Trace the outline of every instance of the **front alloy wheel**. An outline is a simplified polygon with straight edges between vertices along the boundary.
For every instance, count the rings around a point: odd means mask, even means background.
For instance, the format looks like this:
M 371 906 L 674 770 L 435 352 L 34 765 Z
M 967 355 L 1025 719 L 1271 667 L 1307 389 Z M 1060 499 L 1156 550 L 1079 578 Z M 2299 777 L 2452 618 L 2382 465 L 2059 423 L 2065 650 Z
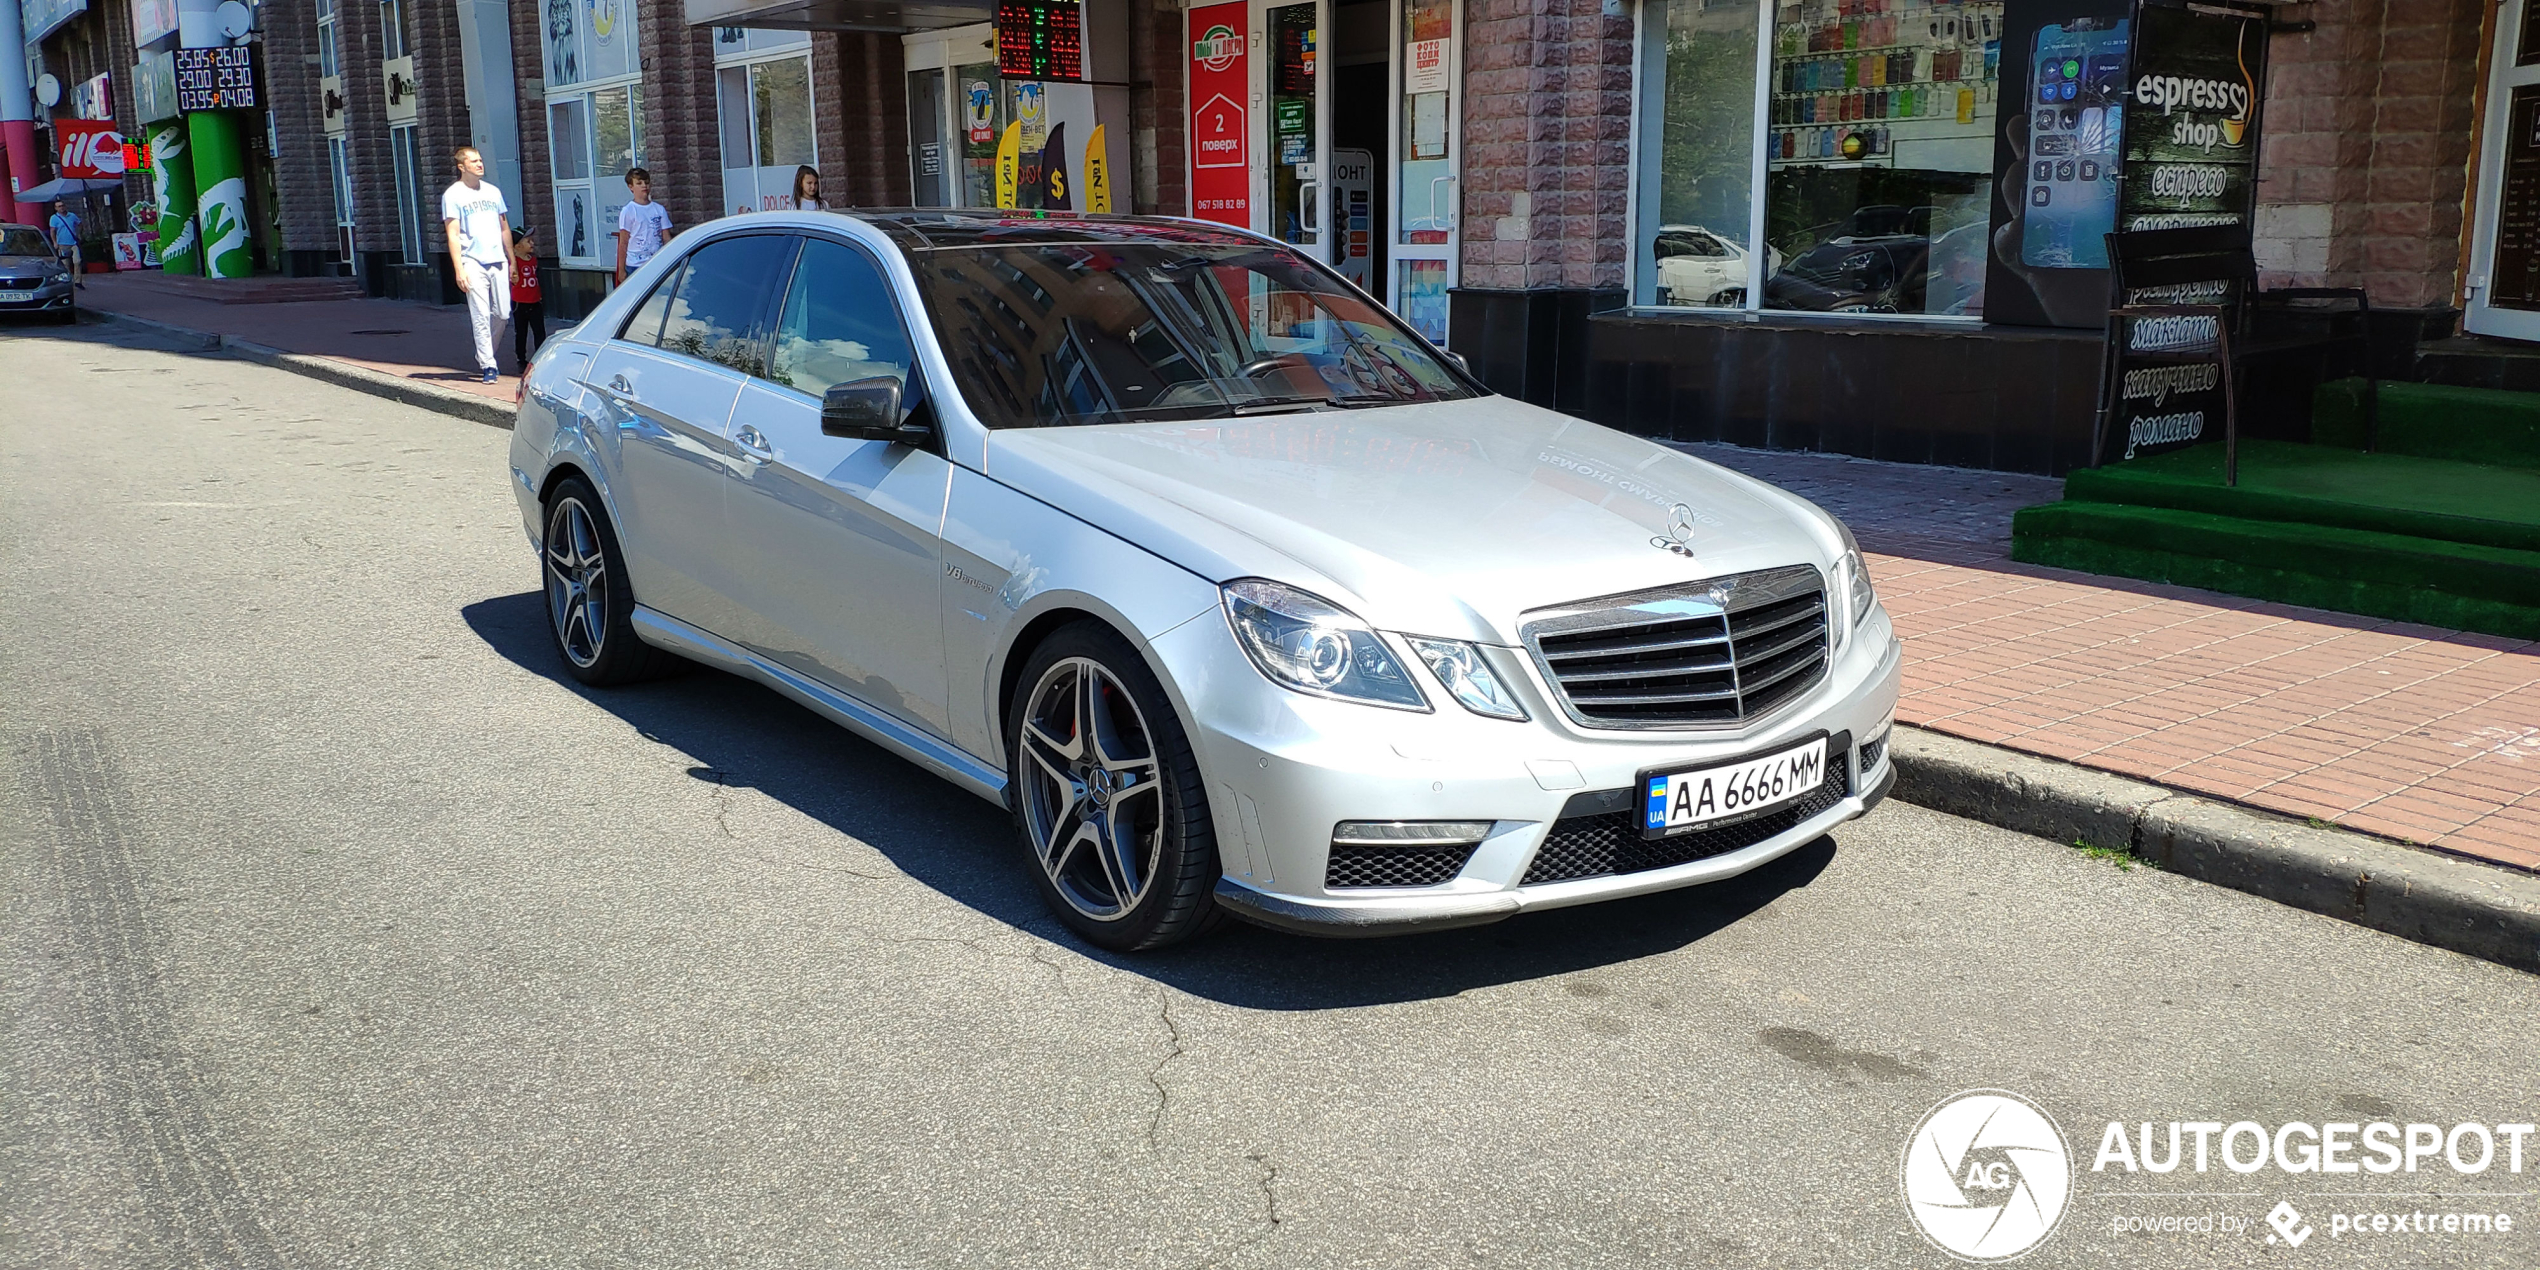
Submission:
M 1060 631 L 1036 650 L 1021 682 L 1030 686 L 1016 699 L 1010 729 L 1012 799 L 1021 837 L 1032 856 L 1040 888 L 1056 915 L 1089 941 L 1123 952 L 1155 947 L 1187 938 L 1214 923 L 1217 859 L 1195 758 L 1169 702 L 1135 650 L 1109 629 L 1086 623 Z
M 655 676 L 680 666 L 678 657 L 643 643 L 631 628 L 635 600 L 626 582 L 621 547 L 601 501 L 588 484 L 577 477 L 560 482 L 548 499 L 542 552 L 544 589 L 552 636 L 571 676 L 588 685 L 611 685 Z

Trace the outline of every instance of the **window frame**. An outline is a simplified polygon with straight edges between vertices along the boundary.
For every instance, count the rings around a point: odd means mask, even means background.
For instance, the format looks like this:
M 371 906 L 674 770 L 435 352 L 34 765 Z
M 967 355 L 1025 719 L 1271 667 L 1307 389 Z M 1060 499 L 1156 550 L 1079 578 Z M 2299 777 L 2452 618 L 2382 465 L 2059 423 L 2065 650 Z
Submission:
M 391 125 L 389 131 L 392 165 L 392 183 L 399 210 L 400 242 L 403 265 L 422 265 L 428 262 L 430 241 L 425 229 L 425 183 L 423 178 L 418 123 Z M 435 216 L 429 221 L 435 228 L 440 224 Z

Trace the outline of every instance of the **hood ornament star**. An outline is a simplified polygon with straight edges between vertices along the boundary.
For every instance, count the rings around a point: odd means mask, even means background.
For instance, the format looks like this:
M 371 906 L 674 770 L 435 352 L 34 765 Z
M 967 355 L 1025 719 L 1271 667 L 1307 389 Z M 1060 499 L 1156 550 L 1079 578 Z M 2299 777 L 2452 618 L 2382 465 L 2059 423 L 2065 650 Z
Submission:
M 1693 509 L 1686 503 L 1676 503 L 1670 508 L 1664 534 L 1651 538 L 1651 545 L 1689 559 L 1693 558 L 1695 553 L 1690 546 L 1695 520 Z

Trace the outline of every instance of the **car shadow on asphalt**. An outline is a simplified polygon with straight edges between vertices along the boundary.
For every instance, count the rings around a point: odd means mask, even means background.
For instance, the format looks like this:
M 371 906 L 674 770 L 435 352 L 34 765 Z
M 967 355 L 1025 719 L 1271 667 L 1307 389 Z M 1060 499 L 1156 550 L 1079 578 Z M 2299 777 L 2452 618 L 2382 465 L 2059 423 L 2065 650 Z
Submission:
M 547 632 L 543 596 L 529 591 L 468 604 L 462 618 L 494 651 L 623 720 L 640 734 L 695 758 L 691 779 L 750 789 L 877 850 L 911 878 L 982 914 L 1121 970 L 1208 999 L 1248 1009 L 1316 1010 L 1452 996 L 1469 989 L 1569 974 L 1671 952 L 1710 937 L 1816 879 L 1832 861 L 1837 846 L 1827 837 L 1734 880 L 1646 896 L 1526 915 L 1488 926 L 1380 939 L 1330 940 L 1293 935 L 1236 923 L 1192 943 L 1155 953 L 1122 956 L 1087 946 L 1048 914 L 1031 881 L 1008 814 L 756 684 L 709 669 L 624 688 L 590 689 L 566 676 Z

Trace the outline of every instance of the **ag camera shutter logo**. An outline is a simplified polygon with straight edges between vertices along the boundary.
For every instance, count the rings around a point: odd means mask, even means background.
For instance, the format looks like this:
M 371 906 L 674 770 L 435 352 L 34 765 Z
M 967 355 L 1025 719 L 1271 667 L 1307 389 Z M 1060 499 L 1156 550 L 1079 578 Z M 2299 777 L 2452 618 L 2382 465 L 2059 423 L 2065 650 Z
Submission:
M 2019 1095 L 2001 1090 L 1972 1090 L 1950 1097 L 1927 1114 L 1908 1141 L 1902 1164 L 1902 1185 L 1907 1208 L 1926 1239 L 1954 1258 L 1982 1262 L 2010 1260 L 2033 1250 L 2055 1229 L 2066 1209 L 2071 1189 L 2071 1156 L 2060 1129 L 2041 1108 Z

